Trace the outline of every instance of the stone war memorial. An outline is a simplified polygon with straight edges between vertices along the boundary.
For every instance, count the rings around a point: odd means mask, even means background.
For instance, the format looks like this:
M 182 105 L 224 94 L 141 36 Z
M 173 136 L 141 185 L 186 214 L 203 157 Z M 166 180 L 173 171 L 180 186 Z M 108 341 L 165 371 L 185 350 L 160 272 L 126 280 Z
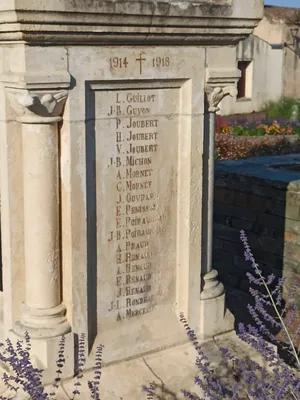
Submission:
M 188 339 L 178 315 L 182 311 L 201 340 L 233 330 L 233 317 L 225 308 L 225 292 L 212 265 L 212 217 L 215 116 L 220 101 L 226 96 L 236 96 L 236 84 L 240 76 L 236 63 L 235 45 L 249 35 L 262 17 L 263 0 L 1 0 L 0 13 L 1 232 L 2 236 L 3 288 L 1 295 L 1 339 L 23 337 L 25 331 L 29 332 L 35 359 L 45 370 L 45 381 L 50 381 L 55 375 L 58 344 L 64 334 L 66 339 L 64 379 L 72 378 L 77 360 L 78 336 L 85 334 L 87 356 L 86 373 L 93 367 L 96 347 L 103 343 L 103 399 L 142 399 L 141 386 L 155 380 L 156 374 L 171 387 L 188 372 L 184 365 L 194 365 L 195 353 L 187 344 Z

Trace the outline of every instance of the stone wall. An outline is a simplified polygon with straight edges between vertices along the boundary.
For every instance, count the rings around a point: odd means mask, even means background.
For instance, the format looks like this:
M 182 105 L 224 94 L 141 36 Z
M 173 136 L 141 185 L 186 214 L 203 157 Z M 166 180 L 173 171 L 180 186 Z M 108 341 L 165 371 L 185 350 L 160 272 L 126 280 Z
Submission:
M 299 98 L 300 88 L 300 40 L 298 32 L 294 37 L 291 33 L 293 29 L 297 29 L 297 25 L 291 26 L 285 25 L 284 34 L 284 42 L 288 44 L 285 49 L 285 54 L 283 66 L 283 96 L 286 97 Z
M 300 89 L 300 64 L 299 60 L 300 54 L 300 42 L 297 19 L 298 9 L 294 8 L 278 7 L 265 7 L 265 16 L 263 19 L 255 29 L 253 34 L 267 42 L 270 46 L 273 45 L 273 49 L 274 59 L 268 64 L 272 69 L 272 64 L 275 68 L 275 71 L 269 69 L 268 73 L 274 75 L 276 69 L 281 69 L 281 73 L 279 79 L 283 79 L 280 83 L 282 86 L 282 96 L 287 97 L 298 98 Z M 280 44 L 282 48 L 280 51 Z
M 253 254 L 265 274 L 273 273 L 279 277 L 283 276 L 287 278 L 287 286 L 295 279 L 300 281 L 300 155 L 291 155 L 289 156 L 265 157 L 240 161 L 230 161 L 218 162 L 216 166 L 214 214 L 214 266 L 218 271 L 224 283 L 232 287 L 248 292 L 248 281 L 246 273 L 250 268 L 250 262 L 244 262 L 243 247 L 239 237 L 241 228 L 246 231 Z
M 299 98 L 300 88 L 300 35 L 297 31 L 298 23 L 292 23 L 296 17 L 297 9 L 282 7 L 267 7 L 264 8 L 265 16 L 254 30 L 253 34 L 236 46 L 236 61 L 252 61 L 252 70 L 249 71 L 247 79 L 252 82 L 252 98 L 236 99 L 227 98 L 221 103 L 221 115 L 229 115 L 255 112 L 263 110 L 269 101 L 278 101 L 282 97 Z

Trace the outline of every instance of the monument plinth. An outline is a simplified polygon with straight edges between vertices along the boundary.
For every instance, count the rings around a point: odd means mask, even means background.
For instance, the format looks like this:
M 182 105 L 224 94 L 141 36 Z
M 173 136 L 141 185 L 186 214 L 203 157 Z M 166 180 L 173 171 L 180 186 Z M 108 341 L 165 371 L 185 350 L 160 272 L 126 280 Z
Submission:
M 105 344 L 104 364 L 110 368 L 127 360 L 182 345 L 187 339 L 178 317 L 182 311 L 201 339 L 231 330 L 233 318 L 225 309 L 225 292 L 211 264 L 213 178 L 215 115 L 219 102 L 227 95 L 235 96 L 235 87 L 240 75 L 236 65 L 234 44 L 248 36 L 262 16 L 263 2 L 258 0 L 178 1 L 145 1 L 21 0 L 6 0 L 0 4 L 0 38 L 1 206 L 3 268 L 4 336 L 11 332 L 20 336 L 25 328 L 31 333 L 37 356 L 51 375 L 51 361 L 61 334 L 68 334 L 68 372 L 73 368 L 72 337 L 85 332 L 89 354 L 87 368 L 92 366 L 96 345 Z

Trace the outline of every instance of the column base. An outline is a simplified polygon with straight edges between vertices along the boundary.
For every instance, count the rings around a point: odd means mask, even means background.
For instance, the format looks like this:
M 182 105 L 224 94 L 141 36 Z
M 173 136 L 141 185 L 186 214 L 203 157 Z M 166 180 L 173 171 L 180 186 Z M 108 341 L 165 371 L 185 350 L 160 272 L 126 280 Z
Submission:
M 211 270 L 209 273 L 205 274 L 202 278 L 203 289 L 200 295 L 200 299 L 202 300 L 206 300 L 215 298 L 222 295 L 223 294 L 225 290 L 223 285 L 218 279 L 218 272 L 215 270 Z
M 31 348 L 30 353 L 30 359 L 34 367 L 38 368 L 43 370 L 42 383 L 44 385 L 49 385 L 54 384 L 57 373 L 57 367 L 56 362 L 59 356 L 59 346 L 61 338 L 60 336 L 48 338 L 36 339 L 30 339 Z M 61 380 L 71 378 L 74 376 L 74 333 L 69 333 L 64 335 L 65 339 L 64 353 L 65 363 L 62 369 L 62 374 L 60 374 Z M 25 337 L 21 337 L 15 331 L 11 330 L 9 333 L 9 337 L 15 347 L 17 340 L 21 340 Z
M 205 300 L 200 300 L 200 324 L 199 339 L 205 339 L 210 338 L 217 335 L 235 330 L 234 329 L 234 324 L 235 320 L 233 315 L 225 306 L 225 293 L 218 297 Z
M 42 380 L 43 384 L 52 384 L 57 376 L 56 370 L 57 370 L 56 360 L 58 359 L 59 344 L 63 335 L 65 337 L 64 356 L 66 360 L 61 378 L 66 379 L 74 376 L 74 336 L 71 332 L 71 327 L 66 318 L 66 309 L 62 303 L 58 306 L 50 309 L 34 309 L 27 306 L 23 305 L 21 320 L 16 322 L 13 329 L 9 333 L 9 337 L 15 345 L 18 340 L 24 339 L 25 331 L 29 334 L 31 346 L 31 360 L 34 366 L 44 371 Z
M 23 337 L 25 332 L 28 332 L 31 338 L 39 339 L 44 338 L 50 338 L 67 334 L 71 331 L 71 327 L 66 318 L 66 310 L 63 304 L 60 305 L 54 308 L 48 309 L 34 309 L 29 307 L 25 305 L 23 307 L 21 321 L 17 321 L 14 326 L 14 330 L 19 336 Z
M 225 290 L 223 284 L 218 281 L 218 273 L 215 269 L 206 274 L 203 278 L 204 287 L 200 295 L 200 326 L 199 337 L 202 339 L 210 338 L 216 335 L 234 330 L 234 324 L 235 320 L 233 314 L 225 307 Z

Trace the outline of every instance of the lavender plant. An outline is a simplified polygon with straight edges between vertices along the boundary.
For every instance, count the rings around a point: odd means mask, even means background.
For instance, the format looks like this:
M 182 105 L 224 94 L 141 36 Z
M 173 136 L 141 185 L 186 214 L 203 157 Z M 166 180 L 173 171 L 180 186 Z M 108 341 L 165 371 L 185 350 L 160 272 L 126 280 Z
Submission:
M 246 274 L 252 286 L 249 290 L 254 302 L 248 305 L 248 310 L 254 321 L 255 325 L 245 325 L 240 323 L 238 327 L 238 336 L 258 352 L 265 361 L 267 367 L 263 367 L 253 360 L 247 359 L 240 360 L 226 348 L 220 349 L 224 356 L 233 366 L 231 379 L 219 378 L 215 373 L 194 332 L 190 327 L 184 315 L 180 313 L 180 319 L 184 326 L 189 338 L 197 351 L 196 364 L 200 373 L 194 379 L 204 397 L 186 390 L 182 390 L 184 397 L 191 400 L 219 400 L 223 399 L 244 400 L 287 400 L 292 399 L 300 400 L 300 360 L 299 353 L 290 333 L 289 329 L 297 315 L 294 300 L 296 285 L 292 285 L 287 301 L 283 304 L 282 294 L 284 279 L 276 279 L 273 274 L 264 277 L 252 254 L 245 232 L 241 230 L 241 240 L 245 249 L 245 259 L 250 262 L 253 271 Z M 21 387 L 33 400 L 56 399 L 58 387 L 61 382 L 62 370 L 65 363 L 65 337 L 60 340 L 57 363 L 57 374 L 52 392 L 48 394 L 42 386 L 42 370 L 34 367 L 30 359 L 30 353 L 31 347 L 29 334 L 25 333 L 25 342 L 18 341 L 15 348 L 10 340 L 6 339 L 6 345 L 2 344 L 3 350 L 0 354 L 0 361 L 4 364 L 9 366 L 12 374 L 4 373 L 3 380 L 10 391 L 17 392 Z M 96 352 L 96 361 L 94 371 L 94 379 L 88 382 L 91 398 L 96 400 L 100 400 L 99 387 L 102 370 L 102 360 L 103 346 L 99 345 Z M 81 334 L 79 339 L 78 366 L 72 399 L 76 400 L 80 395 L 81 381 L 83 377 L 83 368 L 86 360 L 85 351 L 85 335 Z M 284 331 L 286 341 L 284 345 L 291 355 L 294 362 L 293 367 L 284 362 L 277 353 L 272 343 L 278 346 L 283 344 L 275 336 L 274 329 Z M 156 387 L 154 382 L 144 388 L 147 400 L 157 398 L 155 393 Z M 296 331 L 296 335 L 300 335 L 300 324 Z M 0 396 L 0 400 L 6 398 Z
M 102 373 L 102 356 L 104 345 L 100 345 L 97 347 L 95 360 L 94 379 L 93 381 L 89 381 L 88 384 L 91 394 L 91 398 L 96 400 L 100 400 L 99 390 L 100 380 Z
M 31 344 L 29 332 L 25 332 L 25 343 L 21 340 L 17 341 L 15 349 L 10 339 L 6 339 L 6 345 L 0 344 L 2 348 L 2 352 L 0 352 L 0 361 L 10 369 L 13 374 L 4 373 L 2 378 L 8 390 L 16 393 L 22 389 L 25 393 L 29 395 L 32 400 L 42 400 L 44 399 L 53 400 L 57 399 L 58 388 L 61 383 L 62 372 L 65 362 L 65 336 L 62 337 L 59 344 L 58 357 L 56 362 L 57 370 L 56 369 L 57 376 L 53 385 L 52 389 L 49 394 L 45 389 L 42 383 L 42 378 L 43 370 L 34 367 L 30 357 Z M 101 374 L 103 345 L 98 345 L 96 352 L 94 374 L 94 381 L 88 381 L 88 387 L 90 391 L 90 399 L 100 400 L 99 389 Z M 83 377 L 83 368 L 86 360 L 85 353 L 85 335 L 81 334 L 79 339 L 78 364 L 78 369 L 74 386 L 73 395 L 72 399 L 76 399 L 80 394 L 81 380 Z M 6 398 L 0 395 L 0 400 L 7 400 Z
M 80 395 L 80 392 L 81 380 L 83 377 L 83 370 L 86 359 L 85 356 L 85 334 L 81 334 L 79 339 L 78 348 L 78 370 L 76 376 L 76 382 L 74 383 L 74 387 L 72 400 L 74 400 L 76 396 Z
M 197 352 L 196 364 L 201 374 L 195 378 L 195 382 L 200 388 L 204 398 L 185 390 L 181 391 L 185 397 L 192 400 L 209 400 L 234 399 L 276 400 L 295 399 L 300 400 L 300 380 L 299 375 L 300 369 L 299 354 L 289 331 L 292 321 L 296 316 L 296 309 L 293 298 L 296 286 L 292 286 L 285 306 L 283 306 L 282 293 L 284 279 L 280 278 L 277 282 L 273 273 L 265 278 L 254 258 L 249 245 L 245 232 L 241 230 L 241 240 L 244 246 L 245 259 L 251 263 L 252 272 L 247 273 L 249 281 L 256 288 L 250 287 L 250 293 L 254 301 L 254 305 L 248 305 L 248 310 L 256 325 L 245 325 L 240 323 L 238 327 L 238 336 L 258 352 L 265 362 L 267 367 L 263 367 L 253 360 L 241 360 L 224 347 L 220 349 L 223 354 L 234 366 L 231 381 L 219 379 L 213 374 L 208 358 L 203 352 L 194 332 L 189 326 L 183 314 L 180 317 L 188 335 Z M 283 330 L 287 343 L 287 347 L 294 360 L 295 368 L 293 368 L 283 361 L 277 353 L 272 343 L 279 345 L 283 344 L 275 337 L 273 331 L 274 327 Z M 285 317 L 288 311 L 292 312 L 285 323 Z M 300 334 L 300 324 L 296 332 Z
M 30 359 L 30 353 L 31 347 L 29 334 L 26 331 L 25 336 L 25 342 L 20 340 L 17 341 L 15 349 L 10 339 L 6 339 L 6 345 L 0 344 L 3 350 L 0 354 L 0 360 L 4 365 L 8 365 L 13 373 L 13 374 L 4 373 L 2 378 L 7 388 L 13 392 L 17 392 L 21 386 L 25 393 L 29 394 L 32 400 L 39 400 L 46 399 L 47 395 L 42 385 L 42 372 L 44 371 L 34 367 Z M 1 400 L 6 398 L 0 396 Z

